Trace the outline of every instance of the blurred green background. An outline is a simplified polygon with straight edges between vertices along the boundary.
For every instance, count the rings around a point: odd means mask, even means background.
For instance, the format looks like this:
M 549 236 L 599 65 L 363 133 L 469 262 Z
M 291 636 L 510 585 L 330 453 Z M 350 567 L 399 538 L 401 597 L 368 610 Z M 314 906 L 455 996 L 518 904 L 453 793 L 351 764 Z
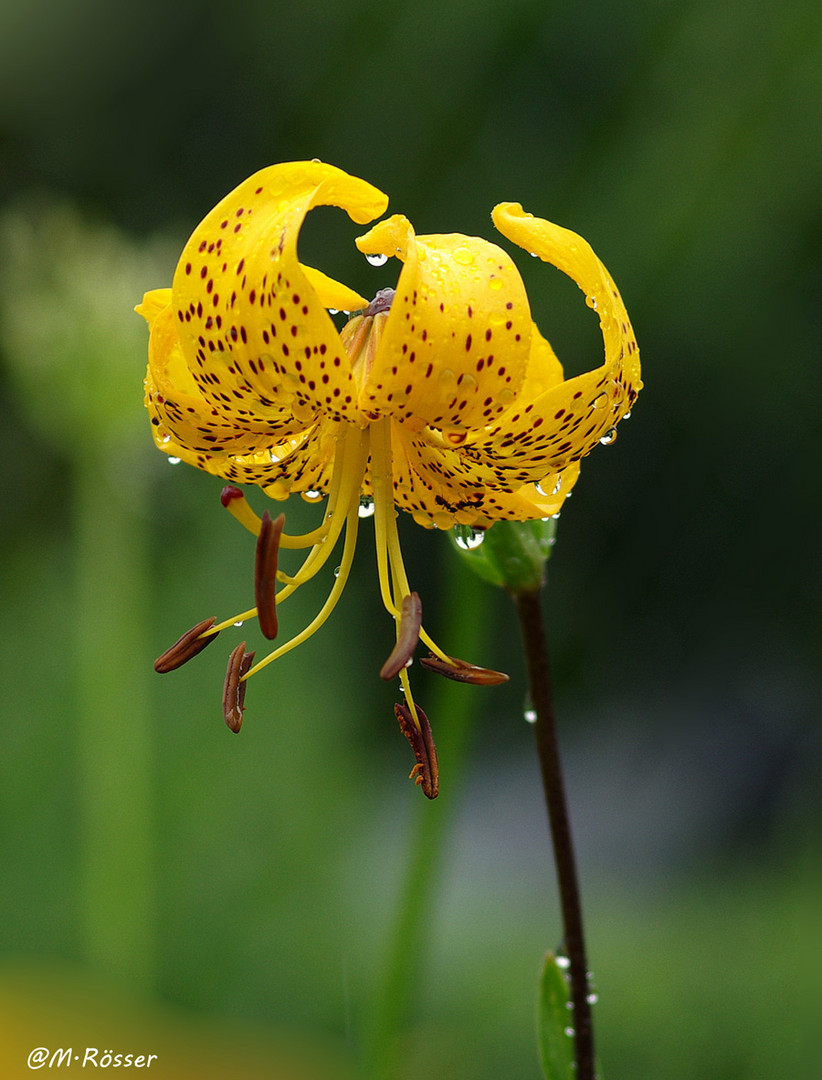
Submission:
M 2 555 L 0 822 L 0 982 L 17 1001 L 23 981 L 53 987 L 86 972 L 175 1023 L 242 1024 L 259 1039 L 323 1044 L 326 1076 L 365 1057 L 418 829 L 432 857 L 433 890 L 420 896 L 425 933 L 406 966 L 412 983 L 399 1034 L 396 1080 L 529 1080 L 538 1076 L 533 1005 L 541 953 L 559 940 L 559 920 L 512 605 L 465 574 L 445 536 L 403 524 L 404 550 L 433 635 L 457 655 L 512 672 L 506 688 L 458 690 L 418 670 L 414 684 L 442 747 L 442 796 L 429 805 L 405 778 L 412 761 L 391 713 L 395 690 L 375 678 L 393 635 L 380 603 L 367 521 L 345 599 L 324 631 L 251 682 L 242 734 L 230 735 L 219 714 L 225 652 L 219 645 L 173 676 L 154 676 L 150 663 L 189 624 L 250 607 L 253 541 L 218 506 L 219 480 L 167 462 L 153 447 L 141 405 L 147 331 L 131 310 L 146 289 L 169 284 L 179 248 L 208 208 L 251 172 L 275 161 L 320 157 L 378 185 L 421 232 L 460 231 L 494 238 L 489 209 L 506 199 L 586 235 L 619 283 L 640 341 L 646 387 L 616 446 L 593 454 L 562 517 L 546 598 L 556 691 L 596 987 L 599 1055 L 609 1078 L 731 1080 L 820 1075 L 820 699 L 819 296 L 822 289 L 822 9 L 817 1 L 649 0 L 614 2 L 309 0 L 305 3 L 6 0 L 0 9 L 0 355 Z M 528 257 L 520 261 L 537 320 L 572 374 L 599 363 L 599 329 L 575 287 Z M 357 231 L 340 211 L 318 210 L 305 226 L 302 255 L 366 294 L 392 282 L 352 248 Z M 286 617 L 294 630 L 310 619 L 323 594 L 298 595 Z M 316 509 L 288 503 L 289 527 L 313 525 Z M 237 1032 L 232 1073 L 253 1075 Z M 45 1013 L 31 1046 L 55 1041 Z M 3 1075 L 29 1075 L 15 1049 Z

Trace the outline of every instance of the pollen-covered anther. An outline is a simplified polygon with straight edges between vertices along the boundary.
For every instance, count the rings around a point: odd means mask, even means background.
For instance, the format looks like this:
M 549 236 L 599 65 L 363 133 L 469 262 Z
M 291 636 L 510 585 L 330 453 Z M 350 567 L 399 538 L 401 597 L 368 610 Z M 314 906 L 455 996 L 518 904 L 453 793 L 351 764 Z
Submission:
M 216 623 L 216 617 L 212 617 L 198 623 L 184 634 L 168 649 L 157 658 L 154 663 L 154 670 L 159 673 L 167 673 L 180 667 L 199 653 L 217 637 L 217 632 L 211 634 L 207 633 Z
M 245 653 L 245 642 L 241 642 L 230 654 L 228 662 L 222 700 L 224 717 L 227 725 L 233 732 L 238 733 L 242 725 L 246 687 L 243 677 L 251 667 L 255 653 Z
M 255 602 L 261 631 L 266 638 L 272 640 L 277 637 L 278 629 L 276 592 L 279 546 L 285 518 L 283 514 L 272 520 L 267 509 L 263 514 L 256 549 L 255 574 Z
M 410 775 L 421 788 L 425 796 L 430 799 L 436 798 L 439 792 L 439 773 L 437 755 L 430 724 L 423 710 L 416 704 L 415 708 L 418 724 L 415 721 L 410 708 L 404 704 L 395 704 L 394 709 L 401 729 L 410 743 L 416 757 L 416 764 Z
M 497 685 L 508 681 L 510 676 L 501 672 L 474 665 L 454 657 L 449 658 L 449 663 L 433 654 L 420 660 L 420 664 L 428 670 L 435 672 L 453 680 L 464 683 L 487 686 Z
M 396 644 L 381 669 L 380 676 L 383 680 L 389 681 L 408 665 L 412 658 L 419 639 L 422 615 L 421 602 L 417 592 L 411 592 L 403 598 L 399 619 L 399 625 Z

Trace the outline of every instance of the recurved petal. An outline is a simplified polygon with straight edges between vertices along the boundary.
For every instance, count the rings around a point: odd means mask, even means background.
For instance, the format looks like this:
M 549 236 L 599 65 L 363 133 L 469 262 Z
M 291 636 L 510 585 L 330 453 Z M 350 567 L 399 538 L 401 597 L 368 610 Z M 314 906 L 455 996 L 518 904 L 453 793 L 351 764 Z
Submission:
M 522 280 L 511 258 L 498 247 L 482 239 L 456 234 L 416 236 L 408 220 L 398 214 L 377 225 L 356 243 L 364 253 L 398 256 L 404 264 L 373 366 L 360 395 L 360 408 L 371 415 L 391 415 L 399 421 L 418 427 L 424 424 L 460 434 L 490 423 L 508 408 L 523 384 L 528 359 L 531 327 L 530 309 Z
M 145 385 L 145 400 L 157 445 L 166 452 L 198 465 L 198 455 L 250 455 L 261 453 L 272 445 L 302 433 L 306 427 L 305 422 L 296 419 L 289 409 L 272 410 L 266 420 L 239 409 L 234 416 L 228 416 L 204 398 L 185 361 L 178 337 L 177 324 L 171 303 L 162 304 L 162 300 L 169 297 L 170 289 L 149 294 L 137 310 L 150 320 L 149 361 Z
M 489 438 L 472 443 L 471 452 L 497 462 L 517 456 L 522 467 L 535 459 L 546 460 L 552 469 L 558 469 L 586 455 L 629 412 L 641 387 L 639 355 L 631 324 L 620 295 L 609 274 L 586 241 L 577 234 L 525 213 L 519 204 L 507 203 L 496 207 L 492 216 L 498 229 L 511 240 L 551 263 L 574 279 L 585 294 L 588 305 L 598 313 L 605 347 L 605 363 L 592 371 L 546 389 L 527 402 L 523 394 L 491 430 Z
M 304 272 L 297 257 L 297 240 L 304 216 L 315 205 L 336 205 L 346 210 L 351 218 L 361 224 L 384 212 L 388 198 L 367 183 L 319 161 L 275 165 L 253 175 L 222 200 L 198 226 L 184 249 L 173 281 L 173 306 L 185 359 L 204 397 L 222 412 L 246 411 L 258 418 L 278 417 L 281 408 L 289 408 L 305 422 L 321 411 L 335 418 L 359 422 L 349 360 L 323 302 L 340 287 L 317 271 Z M 347 298 L 363 299 L 346 289 Z M 323 298 L 314 290 L 319 282 Z

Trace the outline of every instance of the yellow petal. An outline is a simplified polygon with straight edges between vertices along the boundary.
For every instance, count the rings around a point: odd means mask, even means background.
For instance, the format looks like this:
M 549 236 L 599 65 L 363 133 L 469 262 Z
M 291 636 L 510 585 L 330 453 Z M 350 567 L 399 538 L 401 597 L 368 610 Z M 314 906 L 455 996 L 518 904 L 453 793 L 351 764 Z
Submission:
M 135 312 L 143 316 L 151 327 L 159 313 L 167 308 L 171 302 L 171 288 L 164 288 L 150 291 L 145 293 L 142 303 L 135 308 Z
M 425 424 L 461 435 L 490 423 L 511 404 L 523 383 L 528 359 L 531 328 L 530 309 L 522 280 L 510 257 L 498 247 L 482 239 L 455 234 L 416 236 L 408 220 L 398 214 L 374 227 L 356 243 L 364 253 L 396 256 L 405 262 L 372 368 L 360 396 L 360 408 L 370 415 L 389 415 L 414 427 Z
M 320 161 L 276 165 L 256 173 L 223 199 L 198 226 L 184 249 L 173 281 L 173 305 L 184 355 L 204 397 L 220 411 L 262 418 L 278 415 L 285 406 L 307 421 L 320 411 L 336 419 L 360 422 L 348 359 L 324 302 L 333 291 L 331 280 L 303 270 L 297 256 L 297 238 L 306 213 L 315 205 L 339 205 L 357 222 L 367 221 L 384 211 L 388 199 L 370 185 Z M 318 297 L 311 280 L 320 282 L 324 296 Z
M 549 475 L 546 470 L 541 472 L 542 482 L 538 488 L 534 483 L 517 480 L 512 471 L 496 470 L 488 464 L 480 465 L 468 457 L 466 450 L 451 448 L 430 429 L 415 433 L 404 426 L 392 425 L 395 499 L 400 508 L 411 513 L 420 524 L 446 529 L 458 523 L 485 529 L 498 520 L 526 520 L 547 517 L 559 512 L 579 473 L 578 463 Z
M 577 234 L 523 212 L 520 204 L 506 203 L 496 207 L 492 215 L 497 228 L 509 239 L 554 265 L 574 279 L 586 295 L 587 304 L 598 312 L 605 349 L 605 363 L 592 371 L 546 389 L 527 400 L 524 393 L 488 432 L 488 436 L 474 441 L 468 451 L 487 463 L 508 464 L 524 470 L 544 467 L 553 472 L 586 455 L 601 439 L 612 440 L 614 427 L 631 408 L 641 385 L 638 349 L 625 307 L 612 279 L 587 242 Z
M 157 290 L 148 302 L 144 301 L 141 312 L 151 319 L 148 368 L 145 386 L 145 403 L 150 415 L 155 439 L 159 447 L 169 454 L 197 464 L 200 456 L 217 454 L 244 455 L 262 452 L 274 442 L 281 441 L 303 431 L 307 424 L 296 419 L 290 409 L 282 408 L 275 414 L 272 409 L 264 420 L 241 414 L 225 415 L 204 398 L 186 362 L 177 334 L 178 323 L 172 305 L 159 306 L 163 298 L 171 290 Z M 170 439 L 176 444 L 173 448 L 168 446 Z
M 367 306 L 368 301 L 353 290 L 313 267 L 301 264 L 303 273 L 316 293 L 321 304 L 327 309 L 350 312 L 362 309 Z

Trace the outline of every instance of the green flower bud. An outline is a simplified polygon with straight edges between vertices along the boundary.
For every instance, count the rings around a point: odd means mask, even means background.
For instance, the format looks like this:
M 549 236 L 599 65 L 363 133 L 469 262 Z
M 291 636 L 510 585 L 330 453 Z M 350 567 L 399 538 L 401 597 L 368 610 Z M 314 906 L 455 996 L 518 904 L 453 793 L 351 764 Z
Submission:
M 556 538 L 557 522 L 555 518 L 520 522 L 500 521 L 484 532 L 463 526 L 456 526 L 450 533 L 454 547 L 465 562 L 480 578 L 494 585 L 505 588 L 514 594 L 538 591 L 545 582 L 546 565 Z

